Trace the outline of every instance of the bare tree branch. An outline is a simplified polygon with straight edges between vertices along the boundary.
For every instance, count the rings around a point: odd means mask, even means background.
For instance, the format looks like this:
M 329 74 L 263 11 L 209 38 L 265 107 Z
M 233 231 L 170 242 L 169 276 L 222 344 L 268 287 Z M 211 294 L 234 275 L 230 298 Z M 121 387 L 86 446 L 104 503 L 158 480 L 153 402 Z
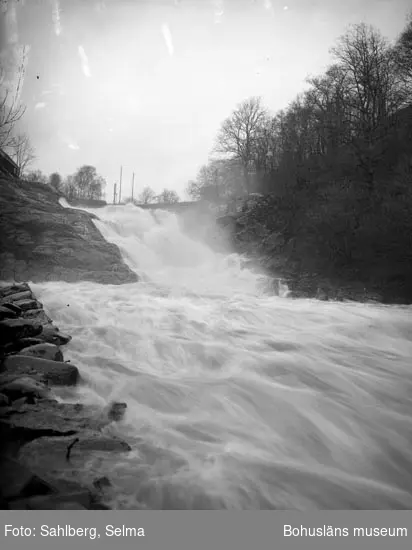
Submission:
M 153 189 L 148 186 L 146 186 L 139 195 L 138 194 L 137 201 L 141 204 L 148 204 L 154 201 L 156 195 Z
M 17 84 L 13 97 L 10 96 L 10 92 L 7 88 L 0 102 L 0 147 L 5 148 L 11 145 L 13 140 L 12 132 L 17 122 L 21 119 L 25 112 L 26 108 L 19 103 L 19 99 L 23 83 L 25 72 L 25 64 L 27 52 L 27 48 L 24 48 L 22 54 L 22 58 L 20 66 L 18 68 Z
M 219 132 L 214 152 L 223 154 L 233 159 L 240 161 L 243 167 L 244 175 L 244 181 L 247 193 L 250 192 L 249 168 L 255 157 L 259 133 L 266 120 L 266 111 L 262 106 L 260 97 L 252 97 L 240 104 L 233 112 L 231 116 L 224 121 Z
M 19 167 L 20 175 L 23 175 L 29 165 L 32 164 L 36 157 L 34 149 L 31 144 L 30 139 L 27 134 L 19 134 L 11 140 L 9 146 L 13 150 L 12 155 L 18 167 Z
M 170 204 L 179 202 L 179 197 L 176 191 L 172 190 L 164 189 L 160 194 L 155 197 L 155 200 L 159 203 L 166 203 Z

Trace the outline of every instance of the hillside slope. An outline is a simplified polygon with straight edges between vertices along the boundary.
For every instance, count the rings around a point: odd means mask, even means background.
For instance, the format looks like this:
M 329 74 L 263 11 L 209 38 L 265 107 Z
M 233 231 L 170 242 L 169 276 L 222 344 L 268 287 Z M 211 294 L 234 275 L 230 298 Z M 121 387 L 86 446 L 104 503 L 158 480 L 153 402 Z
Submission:
M 385 303 L 412 304 L 412 234 L 411 201 L 403 194 L 402 199 L 385 197 L 380 203 L 375 202 L 371 213 L 363 209 L 353 192 L 350 209 L 344 209 L 340 200 L 328 201 L 321 212 L 317 202 L 307 203 L 304 210 L 293 209 L 275 196 L 268 195 L 260 199 L 251 207 L 238 214 L 223 216 L 217 221 L 231 233 L 235 249 L 255 260 L 271 274 L 285 279 L 294 297 L 322 297 L 326 299 L 346 299 L 360 301 L 371 299 Z M 332 245 L 343 248 L 338 236 L 346 248 L 345 254 L 331 255 Z M 348 221 L 358 220 L 358 226 L 350 232 Z
M 21 280 L 37 282 L 56 280 L 71 282 L 82 280 L 92 281 L 105 284 L 123 284 L 137 281 L 137 277 L 122 260 L 120 252 L 115 245 L 106 242 L 92 221 L 93 216 L 85 212 L 63 208 L 59 203 L 59 195 L 51 188 L 42 184 L 8 179 L 0 176 L 0 280 Z

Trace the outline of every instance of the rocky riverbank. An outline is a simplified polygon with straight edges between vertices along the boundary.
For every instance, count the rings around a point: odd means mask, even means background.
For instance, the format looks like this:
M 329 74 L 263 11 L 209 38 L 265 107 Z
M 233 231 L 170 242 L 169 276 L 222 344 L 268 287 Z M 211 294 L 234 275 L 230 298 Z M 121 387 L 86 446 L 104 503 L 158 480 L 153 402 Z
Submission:
M 137 282 L 138 277 L 124 262 L 117 246 L 106 241 L 96 227 L 93 221 L 96 217 L 89 213 L 73 208 L 63 208 L 59 203 L 60 195 L 48 185 L 0 177 L 0 235 L 0 280 L 29 280 L 33 282 L 39 282 L 56 280 L 69 282 L 84 281 L 91 281 L 104 284 L 120 284 Z
M 110 500 L 111 483 L 104 469 L 105 460 L 114 453 L 126 453 L 131 450 L 127 442 L 110 434 L 110 426 L 121 420 L 127 407 L 126 403 L 112 403 L 104 410 L 78 403 L 63 402 L 56 395 L 57 388 L 72 387 L 82 383 L 81 375 L 77 367 L 64 359 L 61 347 L 70 343 L 72 337 L 60 331 L 49 317 L 26 283 L 0 283 L 0 437 L 2 444 L 0 454 L 0 509 L 109 509 L 106 503 Z
M 281 204 L 279 197 L 267 195 L 258 197 L 251 201 L 245 201 L 240 211 L 224 215 L 218 218 L 218 225 L 230 235 L 232 246 L 237 252 L 245 255 L 259 269 L 285 282 L 289 287 L 291 297 L 302 298 L 314 298 L 326 300 L 350 300 L 363 302 L 370 301 L 392 304 L 412 304 L 411 265 L 408 261 L 389 261 L 383 252 L 375 253 L 371 245 L 364 255 L 354 250 L 352 259 L 337 265 L 326 256 L 319 243 L 320 235 L 315 233 L 316 225 L 308 216 L 301 222 L 299 213 L 292 215 L 290 211 L 290 205 Z M 310 221 L 314 224 L 312 228 Z

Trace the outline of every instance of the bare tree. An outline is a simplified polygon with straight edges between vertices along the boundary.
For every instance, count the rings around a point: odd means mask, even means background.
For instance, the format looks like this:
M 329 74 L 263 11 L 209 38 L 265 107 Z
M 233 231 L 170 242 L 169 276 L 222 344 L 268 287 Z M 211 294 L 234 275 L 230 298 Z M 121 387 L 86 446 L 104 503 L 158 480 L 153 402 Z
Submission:
M 78 197 L 78 189 L 77 189 L 75 180 L 74 175 L 68 175 L 64 180 L 62 186 L 62 190 L 65 194 L 69 201 L 70 200 L 71 200 Z
M 332 51 L 345 77 L 346 97 L 347 109 L 350 113 L 350 124 L 355 137 L 350 141 L 358 162 L 364 172 L 366 180 L 369 186 L 373 186 L 376 161 L 375 148 L 376 143 L 382 141 L 382 134 L 389 119 L 399 108 L 404 101 L 402 84 L 396 74 L 393 56 L 387 40 L 374 28 L 362 23 L 352 26 L 348 33 L 341 37 L 336 47 Z
M 201 167 L 197 175 L 196 181 L 199 191 L 199 199 L 205 199 L 211 202 L 220 202 L 221 199 L 229 194 L 229 180 L 233 185 L 234 164 L 238 161 L 234 160 L 223 160 L 211 158 L 207 164 Z M 238 184 L 236 188 L 240 188 Z
M 34 170 L 36 171 L 31 171 L 24 175 L 24 180 L 30 182 L 38 182 L 46 184 L 48 180 L 47 176 L 40 170 Z
M 156 198 L 158 203 L 166 203 L 171 204 L 179 202 L 179 197 L 176 191 L 172 190 L 164 189 Z
M 212 200 L 218 199 L 219 193 L 219 169 L 216 163 L 210 162 L 208 164 L 201 167 L 198 173 L 196 180 L 199 192 L 198 193 L 199 199 L 205 199 Z
M 202 187 L 201 183 L 196 180 L 190 180 L 187 185 L 186 190 L 186 195 L 193 200 L 198 200 L 201 198 L 202 194 Z
M 224 121 L 217 137 L 217 142 L 214 151 L 217 153 L 224 154 L 226 157 L 240 161 L 243 169 L 244 182 L 247 193 L 250 193 L 250 168 L 254 161 L 259 132 L 266 119 L 266 111 L 262 106 L 260 97 L 252 97 L 240 104 L 233 112 L 231 116 Z
M 399 76 L 401 77 L 405 84 L 405 92 L 408 97 L 409 102 L 411 101 L 412 87 L 412 12 L 408 17 L 407 25 L 398 38 L 393 49 L 394 60 L 396 64 Z
M 88 165 L 84 165 L 79 168 L 73 176 L 72 184 L 74 184 L 76 191 L 76 198 L 100 200 L 102 196 L 103 190 L 106 185 L 104 178 L 97 174 L 96 167 Z
M 24 174 L 27 167 L 32 164 L 36 157 L 34 148 L 31 144 L 29 136 L 26 134 L 19 134 L 15 137 L 14 137 L 9 146 L 13 150 L 12 155 L 18 167 L 19 167 L 20 175 Z
M 274 164 L 275 154 L 278 142 L 277 137 L 278 131 L 277 118 L 268 116 L 262 121 L 257 133 L 254 158 L 254 162 L 257 172 L 262 173 L 267 173 L 273 170 Z
M 149 187 L 149 186 L 145 186 L 137 198 L 137 202 L 141 204 L 148 204 L 152 202 L 154 202 L 155 196 L 156 195 L 152 188 Z
M 351 110 L 350 87 L 347 82 L 348 78 L 347 73 L 342 66 L 338 64 L 334 64 L 329 67 L 324 75 L 308 78 L 308 82 L 312 87 L 306 91 L 305 97 L 307 105 L 313 118 L 314 130 L 314 147 L 313 152 L 323 155 L 334 150 L 342 145 L 350 142 L 352 136 L 351 123 Z
M 210 192 L 213 187 L 214 189 L 214 179 L 215 174 L 210 164 L 202 166 L 199 171 L 197 175 L 195 180 L 189 181 L 186 190 L 187 195 L 194 200 L 200 200 L 206 198 L 210 199 L 212 194 L 216 194 Z
M 106 182 L 104 178 L 100 175 L 96 175 L 92 181 L 91 180 L 88 192 L 88 198 L 90 199 L 97 200 L 101 200 L 104 196 L 104 190 L 106 186 Z
M 0 148 L 5 148 L 11 146 L 13 139 L 13 130 L 16 124 L 25 113 L 25 107 L 19 103 L 19 99 L 24 80 L 26 59 L 28 49 L 24 48 L 22 52 L 22 57 L 20 65 L 18 69 L 17 83 L 14 94 L 10 94 L 10 90 L 6 89 L 0 100 Z M 4 76 L 3 74 L 0 83 Z
M 243 169 L 241 163 L 236 159 L 226 159 L 224 160 L 211 158 L 208 163 L 202 166 L 198 172 L 195 180 L 189 181 L 186 190 L 187 195 L 194 200 L 200 200 L 204 199 L 213 202 L 218 203 L 228 198 L 239 194 L 239 190 L 242 186 L 243 178 Z
M 56 191 L 60 191 L 62 187 L 63 181 L 62 177 L 59 173 L 55 172 L 49 176 L 49 185 L 55 189 Z

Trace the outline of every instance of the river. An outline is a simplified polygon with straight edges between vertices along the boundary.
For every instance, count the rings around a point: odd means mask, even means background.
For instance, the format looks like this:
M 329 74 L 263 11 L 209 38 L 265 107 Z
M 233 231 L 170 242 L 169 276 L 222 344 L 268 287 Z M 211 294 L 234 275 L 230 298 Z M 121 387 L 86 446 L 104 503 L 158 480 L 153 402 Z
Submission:
M 141 276 L 139 283 L 116 286 L 84 282 L 78 283 L 52 282 L 30 285 L 58 327 L 74 337 L 65 350 L 65 357 L 78 366 L 85 382 L 64 399 L 104 405 L 113 399 L 128 402 L 126 418 L 113 429 L 131 444 L 133 451 L 105 467 L 116 490 L 111 505 L 119 509 L 389 509 L 412 508 L 412 332 L 410 307 L 288 298 L 286 287 L 278 295 L 268 294 L 264 278 L 251 271 L 237 254 L 221 254 L 185 235 L 174 214 L 158 211 L 154 214 L 130 205 L 126 207 L 110 206 L 93 211 L 100 217 L 95 223 L 106 239 L 118 245 L 127 264 Z

